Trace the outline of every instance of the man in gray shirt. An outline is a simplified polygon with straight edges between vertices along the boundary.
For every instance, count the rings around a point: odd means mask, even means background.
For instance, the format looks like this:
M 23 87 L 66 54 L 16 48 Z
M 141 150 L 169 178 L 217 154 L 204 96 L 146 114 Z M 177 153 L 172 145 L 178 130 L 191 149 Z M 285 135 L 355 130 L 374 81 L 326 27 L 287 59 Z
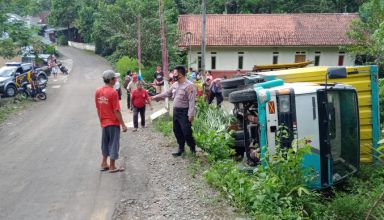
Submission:
M 174 101 L 173 106 L 173 130 L 179 146 L 179 150 L 171 155 L 176 156 L 180 156 L 184 153 L 185 143 L 186 141 L 191 151 L 194 155 L 196 151 L 195 147 L 196 145 L 192 133 L 192 122 L 195 115 L 195 106 L 196 90 L 194 84 L 186 79 L 186 70 L 184 66 L 176 66 L 173 71 L 173 79 L 175 82 L 168 90 L 161 94 L 152 97 L 152 99 L 158 101 L 167 97 L 173 97 Z

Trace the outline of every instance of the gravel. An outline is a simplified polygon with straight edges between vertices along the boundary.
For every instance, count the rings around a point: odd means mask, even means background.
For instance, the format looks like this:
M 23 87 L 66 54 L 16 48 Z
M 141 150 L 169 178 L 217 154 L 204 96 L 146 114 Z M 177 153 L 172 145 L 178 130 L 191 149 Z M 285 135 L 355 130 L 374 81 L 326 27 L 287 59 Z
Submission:
M 122 135 L 121 146 L 121 151 L 126 169 L 124 187 L 122 190 L 122 196 L 120 201 L 116 206 L 113 218 L 117 220 L 148 219 L 238 219 L 242 219 L 238 213 L 224 201 L 221 195 L 204 181 L 201 174 L 204 169 L 189 156 L 178 158 L 174 158 L 171 154 L 175 149 L 176 144 L 174 138 L 167 138 L 150 127 L 144 129 L 140 129 L 136 132 L 129 130 L 127 135 Z

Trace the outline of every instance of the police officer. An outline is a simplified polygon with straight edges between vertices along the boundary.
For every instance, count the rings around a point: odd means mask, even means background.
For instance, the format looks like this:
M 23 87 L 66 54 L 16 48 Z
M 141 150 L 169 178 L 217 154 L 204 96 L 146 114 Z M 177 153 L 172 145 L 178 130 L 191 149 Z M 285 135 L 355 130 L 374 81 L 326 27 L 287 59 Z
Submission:
M 177 140 L 179 147 L 178 151 L 172 154 L 174 156 L 181 156 L 184 152 L 185 143 L 186 141 L 192 153 L 195 154 L 196 150 L 195 148 L 196 144 L 192 135 L 192 131 L 191 124 L 193 120 L 195 113 L 195 104 L 196 90 L 194 84 L 186 79 L 186 70 L 184 66 L 176 66 L 173 71 L 173 79 L 175 83 L 166 91 L 158 95 L 152 97 L 152 99 L 157 101 L 163 99 L 167 97 L 173 97 L 174 101 L 173 106 L 173 131 Z

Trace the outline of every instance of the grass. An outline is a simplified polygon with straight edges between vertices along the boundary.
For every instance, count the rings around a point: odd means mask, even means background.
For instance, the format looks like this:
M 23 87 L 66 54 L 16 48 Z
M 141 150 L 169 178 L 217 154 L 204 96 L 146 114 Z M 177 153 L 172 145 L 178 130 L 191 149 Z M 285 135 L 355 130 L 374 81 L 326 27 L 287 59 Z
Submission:
M 173 125 L 172 118 L 167 116 L 164 116 L 157 119 L 153 122 L 155 129 L 164 135 L 164 136 L 169 137 L 172 135 L 173 131 Z
M 0 124 L 4 123 L 4 122 L 17 112 L 25 108 L 31 101 L 28 99 L 21 99 L 17 97 L 15 99 L 7 101 L 2 101 L 2 103 L 0 105 Z

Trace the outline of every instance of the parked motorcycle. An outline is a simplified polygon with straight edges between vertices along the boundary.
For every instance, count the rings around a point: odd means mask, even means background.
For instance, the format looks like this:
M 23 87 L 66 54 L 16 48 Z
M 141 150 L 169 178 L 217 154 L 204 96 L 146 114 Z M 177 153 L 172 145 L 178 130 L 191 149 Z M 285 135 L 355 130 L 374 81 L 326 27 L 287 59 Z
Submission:
M 47 99 L 46 90 L 46 86 L 47 82 L 48 81 L 44 80 L 40 82 L 39 83 L 34 91 L 32 88 L 31 84 L 27 82 L 23 82 L 18 88 L 18 92 L 21 97 L 25 99 L 26 99 L 29 97 L 35 97 L 39 99 L 40 100 L 45 100 Z
M 39 100 L 45 100 L 47 99 L 46 90 L 47 92 L 46 86 L 47 88 L 47 81 L 45 80 L 46 81 L 42 80 L 44 81 L 40 81 L 37 87 L 36 96 Z
M 23 82 L 23 84 L 22 82 L 18 88 L 17 87 L 17 91 L 19 95 L 20 96 L 22 97 L 20 98 L 27 99 L 28 97 L 32 97 L 32 91 L 31 84 L 30 84 L 27 82 Z
M 58 62 L 58 66 L 61 72 L 64 74 L 68 75 L 68 69 L 60 62 Z

